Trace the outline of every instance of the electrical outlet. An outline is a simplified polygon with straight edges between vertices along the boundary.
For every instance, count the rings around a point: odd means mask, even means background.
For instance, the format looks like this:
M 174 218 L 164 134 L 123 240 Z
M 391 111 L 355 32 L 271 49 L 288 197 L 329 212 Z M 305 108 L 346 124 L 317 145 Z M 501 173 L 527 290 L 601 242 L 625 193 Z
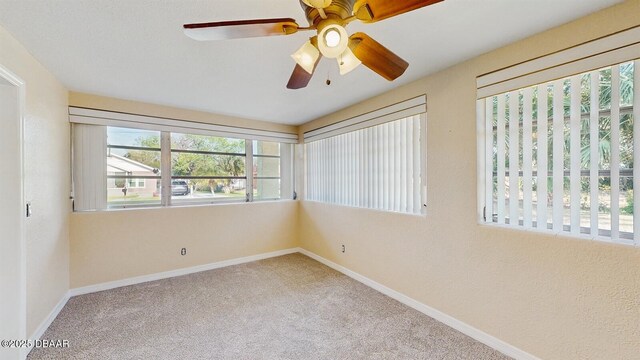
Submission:
M 181 251 L 181 255 L 184 256 L 187 254 L 187 250 L 186 248 L 182 248 Z
M 346 252 L 346 248 L 344 244 L 340 247 L 342 248 L 342 253 L 345 253 Z

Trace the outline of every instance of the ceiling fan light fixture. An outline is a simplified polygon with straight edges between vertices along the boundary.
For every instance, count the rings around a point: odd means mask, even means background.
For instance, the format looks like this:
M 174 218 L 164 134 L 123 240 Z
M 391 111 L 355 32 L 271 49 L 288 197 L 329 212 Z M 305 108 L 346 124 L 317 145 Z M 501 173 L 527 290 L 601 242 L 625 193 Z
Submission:
M 358 67 L 362 63 L 348 47 L 337 59 L 338 64 L 341 75 L 344 75 L 352 71 Z
M 339 24 L 333 23 L 322 28 L 318 35 L 318 43 L 319 49 L 323 56 L 330 58 L 337 58 L 347 49 L 349 38 L 346 29 Z
M 316 62 L 317 62 L 320 56 L 320 51 L 310 42 L 312 41 L 307 41 L 302 47 L 293 54 L 291 56 L 297 64 L 301 66 L 304 70 L 310 74 L 313 74 Z

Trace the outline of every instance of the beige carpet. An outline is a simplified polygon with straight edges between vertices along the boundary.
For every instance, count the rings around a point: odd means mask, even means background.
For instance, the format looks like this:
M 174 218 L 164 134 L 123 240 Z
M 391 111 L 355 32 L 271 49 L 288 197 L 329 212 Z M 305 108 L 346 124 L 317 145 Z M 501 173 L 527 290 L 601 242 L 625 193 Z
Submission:
M 44 335 L 42 339 L 68 339 L 70 347 L 65 349 L 43 348 L 33 350 L 28 359 L 321 359 L 507 359 L 507 357 L 464 335 L 303 255 L 295 254 L 271 259 L 75 297 L 70 300 Z

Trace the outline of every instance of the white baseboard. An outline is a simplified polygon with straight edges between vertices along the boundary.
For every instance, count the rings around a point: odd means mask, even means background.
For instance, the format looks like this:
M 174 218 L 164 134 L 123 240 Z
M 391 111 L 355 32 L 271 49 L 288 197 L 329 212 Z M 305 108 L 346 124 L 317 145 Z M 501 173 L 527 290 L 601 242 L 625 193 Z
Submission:
M 467 324 L 457 319 L 407 296 L 372 280 L 362 275 L 324 258 L 300 247 L 298 251 L 303 254 L 348 276 L 390 297 L 416 310 L 421 312 L 470 337 L 508 356 L 521 360 L 540 360 L 540 359 L 524 351 Z
M 92 293 L 116 288 L 169 278 L 205 271 L 256 261 L 299 252 L 298 248 L 291 248 L 272 252 L 228 260 L 181 269 L 146 275 L 87 286 L 78 288 L 71 289 L 69 292 L 70 297 Z
M 64 294 L 64 295 L 48 315 L 40 324 L 34 332 L 28 339 L 34 341 L 41 339 L 45 332 L 59 314 L 66 304 L 70 298 L 69 292 Z M 24 352 L 24 359 L 29 353 L 33 347 L 26 348 Z

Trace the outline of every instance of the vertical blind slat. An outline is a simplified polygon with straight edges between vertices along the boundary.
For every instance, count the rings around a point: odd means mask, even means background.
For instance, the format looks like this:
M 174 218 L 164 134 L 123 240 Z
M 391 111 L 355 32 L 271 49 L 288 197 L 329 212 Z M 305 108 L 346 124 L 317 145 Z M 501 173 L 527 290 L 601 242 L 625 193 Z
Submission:
M 506 163 L 505 144 L 505 138 L 506 130 L 505 125 L 506 99 L 505 95 L 499 95 L 497 98 L 497 140 L 498 138 L 497 147 L 497 177 L 498 181 L 497 188 L 497 221 L 500 225 L 505 223 L 505 173 L 506 175 L 505 167 Z
M 415 145 L 413 142 L 413 123 L 409 117 L 407 120 L 407 141 L 409 141 L 409 151 L 407 151 L 407 166 L 408 170 L 407 179 L 407 212 L 413 212 L 413 175 L 416 170 L 413 166 L 413 149 L 415 149 Z
M 538 103 L 537 120 L 538 125 L 537 134 L 538 143 L 537 162 L 537 213 L 536 220 L 538 229 L 547 230 L 548 216 L 547 217 L 548 208 L 548 176 L 549 172 L 548 155 L 548 89 L 546 85 L 539 85 L 537 88 L 537 105 Z
M 376 173 L 377 183 L 378 183 L 377 190 L 377 202 L 376 209 L 384 209 L 384 145 L 384 127 L 382 126 L 378 129 L 377 140 L 377 147 L 376 154 L 378 165 Z
M 364 199 L 365 187 L 364 180 L 366 172 L 365 169 L 365 141 L 364 143 L 365 135 L 365 131 L 358 131 L 358 154 L 359 158 L 358 163 L 358 173 L 359 175 L 358 180 L 359 192 L 358 190 L 357 206 L 362 207 L 364 206 Z
M 390 162 L 389 135 L 389 127 L 387 122 L 383 126 L 383 185 L 383 210 L 389 210 L 390 196 L 389 198 L 390 183 L 389 179 L 390 171 Z
M 564 191 L 564 99 L 564 94 L 563 92 L 564 80 L 558 80 L 553 83 L 553 194 L 553 230 L 558 232 L 563 230 L 563 219 L 564 205 L 563 201 Z
M 634 106 L 633 111 L 633 117 L 634 121 L 633 128 L 633 174 L 634 204 L 633 202 L 634 214 L 640 214 L 640 195 L 638 195 L 640 191 L 640 174 L 638 173 L 640 170 L 640 88 L 640 61 L 634 61 L 634 97 L 633 102 Z M 635 245 L 640 247 L 640 219 L 634 216 L 633 223 L 633 234 Z
M 570 222 L 570 230 L 572 234 L 580 234 L 580 204 L 581 176 L 580 172 L 581 168 L 581 82 L 581 76 L 573 76 L 570 82 L 570 135 L 570 209 L 571 213 Z
M 493 123 L 494 113 L 493 98 L 487 98 L 485 102 L 485 114 L 486 120 L 485 135 L 486 137 L 485 144 L 485 220 L 489 222 L 493 222 L 493 170 L 494 166 L 493 155 L 494 151 L 493 138 L 494 138 Z
M 353 151 L 352 155 L 353 161 L 353 167 L 352 171 L 355 172 L 354 181 L 354 185 L 355 189 L 352 195 L 352 206 L 360 206 L 359 202 L 361 190 L 362 188 L 361 184 L 362 172 L 361 166 L 363 162 L 361 158 L 362 150 L 361 152 L 362 140 L 361 136 L 363 131 L 359 131 L 354 134 Z
M 320 163 L 319 159 L 317 155 L 319 146 L 320 146 L 321 142 L 314 142 L 312 149 L 312 154 L 307 161 L 313 161 L 313 164 L 308 164 L 307 168 L 312 169 L 314 175 L 308 175 L 313 177 L 313 179 L 307 179 L 307 183 L 308 185 L 306 191 L 310 195 L 312 200 L 318 200 L 318 196 L 319 186 L 321 179 Z M 307 146 L 304 147 L 307 148 Z
M 518 92 L 511 92 L 509 98 L 509 176 L 509 224 L 519 225 L 519 138 L 519 96 Z
M 356 153 L 354 149 L 356 144 L 356 132 L 352 132 L 347 135 L 349 135 L 348 150 L 349 152 L 347 164 L 347 172 L 349 173 L 350 185 L 350 190 L 347 194 L 348 204 L 350 206 L 355 206 L 354 197 L 357 193 L 357 182 L 358 174 L 357 170 Z
M 401 166 L 400 173 L 400 188 L 401 188 L 399 196 L 400 203 L 399 206 L 399 211 L 404 212 L 408 212 L 407 205 L 407 195 L 408 191 L 407 182 L 407 169 L 408 147 L 407 134 L 406 119 L 402 119 L 400 126 L 401 138 L 401 143 L 400 147 L 401 151 L 401 157 L 400 162 Z
M 416 195 L 418 199 L 418 209 L 416 210 L 416 214 L 426 214 L 427 208 L 427 162 L 425 158 L 425 161 L 420 161 L 420 170 L 417 177 L 420 179 L 420 184 L 418 187 L 419 190 Z M 416 120 L 418 123 L 418 128 L 420 132 L 420 146 L 416 146 L 416 151 L 419 153 L 427 148 L 427 114 L 423 113 L 415 116 Z M 426 154 L 422 153 L 416 158 L 420 159 Z
M 395 177 L 394 198 L 395 198 L 394 205 L 394 211 L 397 212 L 401 211 L 402 205 L 402 192 L 404 185 L 402 177 L 403 172 L 402 169 L 402 152 L 404 147 L 403 144 L 404 144 L 402 130 L 402 121 L 397 121 L 393 123 L 395 130 L 395 169 L 394 173 Z
M 597 237 L 599 228 L 598 221 L 599 192 L 598 190 L 599 150 L 599 97 L 600 75 L 599 71 L 593 71 L 590 75 L 590 142 L 589 140 L 590 148 L 590 234 Z
M 611 178 L 610 182 L 611 188 L 611 237 L 613 241 L 619 240 L 619 234 L 620 190 L 620 101 L 620 65 L 614 65 L 611 70 L 611 156 L 610 166 L 611 172 Z
M 373 157 L 374 152 L 373 141 L 373 128 L 366 129 L 367 133 L 367 150 L 366 154 L 367 158 L 368 170 L 367 172 L 368 178 L 367 177 L 368 188 L 366 200 L 366 206 L 370 208 L 375 208 L 374 195 L 374 169 L 375 163 Z
M 532 129 L 533 119 L 533 88 L 528 88 L 523 91 L 523 124 L 523 157 L 522 161 L 523 167 L 523 224 L 525 228 L 532 228 L 532 169 L 533 159 L 532 155 L 533 147 L 533 133 Z
M 334 163 L 335 165 L 334 157 L 335 145 L 334 147 L 335 138 L 329 140 L 329 141 L 326 145 L 329 155 L 326 161 L 327 170 L 327 185 L 325 185 L 325 190 L 327 201 L 334 202 L 336 201 L 335 195 L 335 191 L 330 191 L 331 188 L 335 189 L 335 183 L 334 185 L 335 178 Z
M 419 214 L 421 211 L 421 170 L 422 166 L 421 161 L 422 156 L 425 156 L 423 152 L 424 148 L 420 141 L 421 136 L 420 121 L 420 116 L 414 116 L 412 120 L 413 124 L 414 158 L 414 183 L 413 181 L 414 187 L 413 191 L 414 201 L 414 213 Z
M 396 162 L 395 164 L 396 156 L 396 149 L 395 144 L 396 142 L 395 123 L 388 123 L 388 140 L 389 162 L 389 192 L 387 195 L 389 198 L 389 202 L 387 210 L 395 211 L 395 199 L 394 195 L 396 187 L 395 176 L 396 170 L 395 172 Z

